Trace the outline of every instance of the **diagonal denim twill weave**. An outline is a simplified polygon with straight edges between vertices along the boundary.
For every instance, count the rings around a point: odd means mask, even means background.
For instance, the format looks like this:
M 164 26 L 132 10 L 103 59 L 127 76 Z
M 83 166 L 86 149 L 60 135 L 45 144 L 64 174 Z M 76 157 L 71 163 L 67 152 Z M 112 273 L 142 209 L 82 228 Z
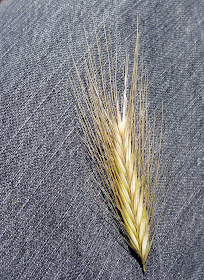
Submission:
M 201 0 L 183 0 L 179 1 L 151 0 L 136 1 L 126 0 L 103 1 L 95 0 L 84 1 L 58 0 L 3 0 L 0 4 L 0 92 L 1 96 L 0 109 L 0 185 L 1 189 L 0 232 L 0 280 L 50 280 L 54 279 L 87 280 L 179 279 L 194 280 L 203 279 L 204 248 L 203 227 L 203 171 L 204 155 L 203 151 L 204 133 L 203 124 L 204 108 L 203 89 L 204 73 L 203 69 L 204 61 L 204 8 Z M 140 45 L 143 50 L 144 62 L 148 69 L 149 82 L 148 95 L 151 112 L 161 107 L 162 101 L 164 110 L 164 126 L 162 150 L 166 173 L 163 183 L 166 189 L 169 185 L 171 190 L 156 237 L 147 262 L 145 275 L 118 232 L 106 218 L 102 210 L 90 193 L 89 188 L 93 181 L 86 169 L 87 159 L 84 155 L 84 148 L 77 132 L 79 125 L 74 107 L 74 101 L 69 76 L 73 68 L 70 47 L 80 69 L 82 55 L 87 51 L 84 31 L 85 27 L 90 45 L 95 45 L 95 36 L 92 16 L 94 16 L 99 39 L 103 37 L 103 16 L 106 25 L 112 36 L 112 47 L 114 51 L 118 48 L 118 68 L 123 69 L 125 54 L 133 56 L 136 34 L 138 13 L 139 17 Z M 123 80 L 118 78 L 118 89 L 123 89 Z

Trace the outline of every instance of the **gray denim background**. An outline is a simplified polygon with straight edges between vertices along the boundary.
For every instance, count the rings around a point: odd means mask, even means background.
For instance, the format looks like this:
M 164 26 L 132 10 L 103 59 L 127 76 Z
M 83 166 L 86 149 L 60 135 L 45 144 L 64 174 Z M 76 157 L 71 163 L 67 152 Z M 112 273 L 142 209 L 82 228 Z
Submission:
M 0 37 L 1 46 L 0 83 L 1 101 L 0 122 L 0 182 L 1 186 L 0 273 L 0 280 L 57 279 L 105 279 L 129 280 L 142 279 L 203 279 L 204 260 L 203 219 L 203 135 L 203 121 L 204 41 L 203 2 L 195 0 L 165 1 L 161 0 L 119 1 L 18 0 L 4 0 L 0 5 Z M 69 50 L 70 47 L 80 68 L 80 59 L 86 51 L 83 26 L 87 31 L 90 43 L 94 45 L 95 39 L 92 18 L 93 13 L 100 38 L 102 34 L 103 18 L 113 37 L 113 48 L 118 47 L 119 65 L 122 69 L 126 51 L 132 56 L 135 44 L 137 13 L 140 17 L 140 42 L 144 52 L 144 62 L 148 66 L 149 80 L 149 100 L 152 110 L 160 108 L 162 100 L 164 104 L 164 131 L 162 149 L 167 170 L 164 187 L 171 185 L 171 192 L 154 243 L 147 261 L 145 275 L 136 259 L 132 256 L 125 242 L 104 216 L 102 209 L 93 199 L 89 191 L 90 176 L 84 168 L 87 163 L 84 154 L 84 148 L 77 134 L 78 123 L 74 109 L 74 102 L 68 77 L 73 64 Z

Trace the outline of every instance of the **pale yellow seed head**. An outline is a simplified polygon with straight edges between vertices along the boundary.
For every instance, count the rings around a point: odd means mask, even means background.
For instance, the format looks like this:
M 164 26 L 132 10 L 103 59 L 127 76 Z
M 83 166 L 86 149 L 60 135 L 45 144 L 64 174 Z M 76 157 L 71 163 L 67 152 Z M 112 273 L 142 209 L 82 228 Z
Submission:
M 139 37 L 138 30 L 135 51 L 134 62 L 130 87 L 129 97 L 127 99 L 128 67 L 128 59 L 126 60 L 125 69 L 123 98 L 121 113 L 119 109 L 119 96 L 116 85 L 117 81 L 117 67 L 113 60 L 113 53 L 111 48 L 108 43 L 107 34 L 104 27 L 107 56 L 102 56 L 99 40 L 96 33 L 96 37 L 98 52 L 98 56 L 93 54 L 87 40 L 88 54 L 85 65 L 85 82 L 83 81 L 75 64 L 78 79 L 82 90 L 78 91 L 74 80 L 72 80 L 78 110 L 77 112 L 81 123 L 89 153 L 95 164 L 104 186 L 101 187 L 102 191 L 107 190 L 108 203 L 112 205 L 116 221 L 120 220 L 127 237 L 127 242 L 137 253 L 140 257 L 145 271 L 145 264 L 154 236 L 150 239 L 151 228 L 154 215 L 159 164 L 161 138 L 157 137 L 155 141 L 154 126 L 151 131 L 151 123 L 149 117 L 147 102 L 147 77 L 144 79 L 138 76 L 138 59 Z M 155 159 L 155 151 L 158 151 L 158 159 Z M 105 68 L 104 57 L 109 65 Z M 105 69 L 109 72 L 108 75 L 104 75 Z M 98 70 L 96 61 L 98 61 L 100 66 Z M 107 91 L 107 83 L 110 87 Z

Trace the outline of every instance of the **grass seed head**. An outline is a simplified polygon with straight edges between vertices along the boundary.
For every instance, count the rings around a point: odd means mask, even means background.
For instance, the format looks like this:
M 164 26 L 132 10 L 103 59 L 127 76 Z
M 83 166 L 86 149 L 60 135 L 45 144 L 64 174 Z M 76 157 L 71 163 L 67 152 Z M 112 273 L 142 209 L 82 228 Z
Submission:
M 114 215 L 116 221 L 119 221 L 126 235 L 127 244 L 140 256 L 144 272 L 145 270 L 145 264 L 154 238 L 156 230 L 152 230 L 153 221 L 155 213 L 155 203 L 157 196 L 157 184 L 159 167 L 161 143 L 161 129 L 159 134 L 155 132 L 155 127 L 150 120 L 147 103 L 147 73 L 139 73 L 138 66 L 139 34 L 137 30 L 137 35 L 129 94 L 127 96 L 128 76 L 128 55 L 126 58 L 124 80 L 124 86 L 122 102 L 120 102 L 119 94 L 117 88 L 117 63 L 113 59 L 113 51 L 104 26 L 104 32 L 106 44 L 106 53 L 102 55 L 101 46 L 96 32 L 97 55 L 94 54 L 87 40 L 87 56 L 84 60 L 85 77 L 82 78 L 74 61 L 80 89 L 77 87 L 74 79 L 72 79 L 72 83 L 77 105 L 77 112 L 83 130 L 85 142 L 91 157 L 94 162 L 103 183 L 101 188 L 107 192 L 107 203 L 111 204 Z M 108 62 L 107 73 L 104 73 L 104 64 Z

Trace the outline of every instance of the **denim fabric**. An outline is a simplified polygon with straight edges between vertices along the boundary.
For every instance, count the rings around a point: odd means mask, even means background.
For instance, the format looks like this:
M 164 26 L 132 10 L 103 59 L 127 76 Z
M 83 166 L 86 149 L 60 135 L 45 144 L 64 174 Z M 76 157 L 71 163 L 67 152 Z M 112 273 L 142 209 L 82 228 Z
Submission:
M 104 1 L 32 0 L 4 0 L 0 5 L 0 42 L 1 46 L 0 79 L 1 106 L 0 113 L 0 181 L 1 189 L 0 280 L 57 279 L 104 279 L 120 280 L 147 279 L 203 279 L 204 248 L 203 227 L 203 164 L 204 160 L 203 147 L 204 138 L 203 127 L 204 103 L 203 97 L 204 59 L 203 5 L 201 0 L 182 0 L 178 1 L 150 0 L 137 1 L 125 0 Z M 133 55 L 136 33 L 138 13 L 139 15 L 140 43 L 143 49 L 144 63 L 148 67 L 150 108 L 160 110 L 162 101 L 164 110 L 164 127 L 162 149 L 166 172 L 163 184 L 165 188 L 171 188 L 162 219 L 147 261 L 145 274 L 116 229 L 106 219 L 102 209 L 93 198 L 89 190 L 92 180 L 85 167 L 87 160 L 84 156 L 84 147 L 77 132 L 78 122 L 74 107 L 74 101 L 69 77 L 73 64 L 69 49 L 70 47 L 80 69 L 80 58 L 87 51 L 83 26 L 86 29 L 90 44 L 96 44 L 92 16 L 95 18 L 97 31 L 101 39 L 103 32 L 103 19 L 112 36 L 112 49 L 118 48 L 118 67 L 123 70 L 125 53 Z M 118 82 L 122 87 L 122 78 Z

